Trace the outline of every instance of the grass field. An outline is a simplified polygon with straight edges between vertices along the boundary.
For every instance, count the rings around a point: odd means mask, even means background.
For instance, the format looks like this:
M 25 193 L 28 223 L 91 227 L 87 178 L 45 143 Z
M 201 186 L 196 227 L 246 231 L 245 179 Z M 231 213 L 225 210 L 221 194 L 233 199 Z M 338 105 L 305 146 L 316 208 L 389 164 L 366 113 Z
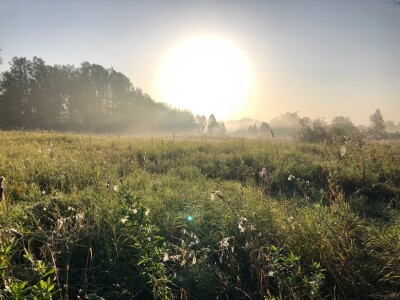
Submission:
M 344 144 L 303 144 L 281 140 L 186 138 L 139 138 L 27 132 L 4 132 L 0 133 L 0 173 L 5 179 L 0 224 L 0 299 L 88 299 L 216 299 L 364 299 L 369 298 L 400 299 L 400 144 L 396 142 L 356 141 L 349 140 Z

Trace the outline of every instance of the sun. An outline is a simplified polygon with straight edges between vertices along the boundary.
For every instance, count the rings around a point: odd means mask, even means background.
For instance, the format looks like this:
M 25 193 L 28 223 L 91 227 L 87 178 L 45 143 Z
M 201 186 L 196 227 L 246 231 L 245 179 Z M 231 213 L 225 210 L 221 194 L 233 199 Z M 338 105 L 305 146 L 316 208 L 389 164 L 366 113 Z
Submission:
M 212 112 L 219 119 L 226 119 L 238 116 L 245 108 L 250 98 L 251 86 L 251 74 L 249 65 L 246 59 L 237 46 L 221 38 L 203 36 L 185 40 L 173 47 L 166 55 L 160 67 L 157 83 L 158 94 L 161 100 L 177 108 L 190 110 L 195 114 L 209 116 Z

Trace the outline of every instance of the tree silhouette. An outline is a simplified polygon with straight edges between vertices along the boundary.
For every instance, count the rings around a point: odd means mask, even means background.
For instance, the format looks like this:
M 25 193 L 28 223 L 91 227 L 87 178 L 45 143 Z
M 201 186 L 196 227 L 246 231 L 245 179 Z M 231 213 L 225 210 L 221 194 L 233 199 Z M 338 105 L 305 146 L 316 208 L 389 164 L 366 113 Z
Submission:
M 383 117 L 379 108 L 377 108 L 375 112 L 369 118 L 371 123 L 370 126 L 370 132 L 374 137 L 379 138 L 383 138 L 385 135 L 385 126 L 384 122 Z
M 87 62 L 82 63 L 80 67 L 76 67 L 68 65 L 46 65 L 42 59 L 35 57 L 31 60 L 23 57 L 14 57 L 10 64 L 10 70 L 2 73 L 0 80 L 0 128 L 31 128 L 86 131 L 103 132 L 170 132 L 193 131 L 196 127 L 196 122 L 191 112 L 172 109 L 163 104 L 157 103 L 148 95 L 143 93 L 140 89 L 134 87 L 127 77 L 111 68 L 107 69 L 100 65 Z
M 198 127 L 198 129 L 200 133 L 204 133 L 205 127 L 206 129 L 207 120 L 205 116 L 203 114 L 202 116 L 198 115 L 194 118 L 196 119 L 196 123 Z
M 307 117 L 305 117 L 300 119 L 299 124 L 300 122 L 300 129 L 298 133 L 299 138 L 301 141 L 310 142 L 325 142 L 329 140 L 329 136 L 327 130 L 327 125 L 325 121 L 321 119 L 317 118 L 319 119 L 312 120 Z
M 254 125 L 249 125 L 248 130 L 248 135 L 251 136 L 256 136 L 258 131 L 256 124 L 252 124 Z
M 215 114 L 211 114 L 208 119 L 207 126 L 207 133 L 212 135 L 217 133 L 218 127 L 218 123 L 214 115 Z
M 298 131 L 300 127 L 299 123 L 300 119 L 298 112 L 286 112 L 288 113 L 282 114 L 278 117 L 271 119 L 270 124 L 271 128 L 273 128 L 274 132 L 277 136 L 295 136 L 295 135 Z
M 226 130 L 225 125 L 226 124 L 217 122 L 216 118 L 215 118 L 214 114 L 211 114 L 209 117 L 207 124 L 207 134 L 217 136 L 222 136 L 226 134 Z
M 342 116 L 337 116 L 332 119 L 330 128 L 330 132 L 333 136 L 337 137 L 341 137 L 354 135 L 359 133 L 359 131 L 354 125 L 350 118 Z
M 270 125 L 266 122 L 262 122 L 258 130 L 259 134 L 264 137 L 271 136 L 271 129 Z

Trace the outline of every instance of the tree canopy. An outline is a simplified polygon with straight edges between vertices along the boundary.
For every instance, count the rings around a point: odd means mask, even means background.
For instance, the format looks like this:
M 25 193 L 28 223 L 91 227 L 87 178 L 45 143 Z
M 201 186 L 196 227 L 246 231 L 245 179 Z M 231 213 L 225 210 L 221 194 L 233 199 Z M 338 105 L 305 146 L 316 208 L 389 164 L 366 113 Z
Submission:
M 46 65 L 42 59 L 35 57 L 31 60 L 23 57 L 14 57 L 10 63 L 10 70 L 2 73 L 0 84 L 0 128 L 7 128 L 48 129 L 105 132 L 123 132 L 127 133 L 144 132 L 168 132 L 193 131 L 198 126 L 192 112 L 173 109 L 164 104 L 157 103 L 140 89 L 134 87 L 130 80 L 123 74 L 111 68 L 107 69 L 100 65 L 84 62 L 78 67 L 70 65 Z

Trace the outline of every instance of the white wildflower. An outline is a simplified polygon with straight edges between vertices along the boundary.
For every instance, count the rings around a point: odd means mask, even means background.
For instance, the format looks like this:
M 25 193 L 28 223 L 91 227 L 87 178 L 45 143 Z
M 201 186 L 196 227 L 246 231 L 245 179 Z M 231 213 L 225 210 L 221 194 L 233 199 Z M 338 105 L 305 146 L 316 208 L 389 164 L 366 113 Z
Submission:
M 288 177 L 289 182 L 290 181 L 291 181 L 295 179 L 295 176 L 291 175 Z
M 169 261 L 169 257 L 168 253 L 165 253 L 164 255 L 163 262 Z
M 178 261 L 181 257 L 181 255 L 172 255 L 174 256 L 169 256 L 169 259 L 173 261 Z
M 145 214 L 147 217 L 150 213 L 150 209 L 148 207 L 145 212 Z
M 122 224 L 126 224 L 124 223 L 128 220 L 128 216 L 124 216 L 126 217 L 121 218 L 121 220 L 120 220 Z
M 114 192 L 117 192 L 118 191 L 118 187 L 119 186 L 115 185 L 113 187 Z
M 229 243 L 228 240 L 229 242 L 229 237 L 225 238 L 220 241 L 220 246 L 224 248 L 228 248 L 229 247 Z
M 242 233 L 245 232 L 245 225 L 247 221 L 248 220 L 244 217 L 241 217 L 239 222 L 238 227 L 241 233 L 242 231 Z

